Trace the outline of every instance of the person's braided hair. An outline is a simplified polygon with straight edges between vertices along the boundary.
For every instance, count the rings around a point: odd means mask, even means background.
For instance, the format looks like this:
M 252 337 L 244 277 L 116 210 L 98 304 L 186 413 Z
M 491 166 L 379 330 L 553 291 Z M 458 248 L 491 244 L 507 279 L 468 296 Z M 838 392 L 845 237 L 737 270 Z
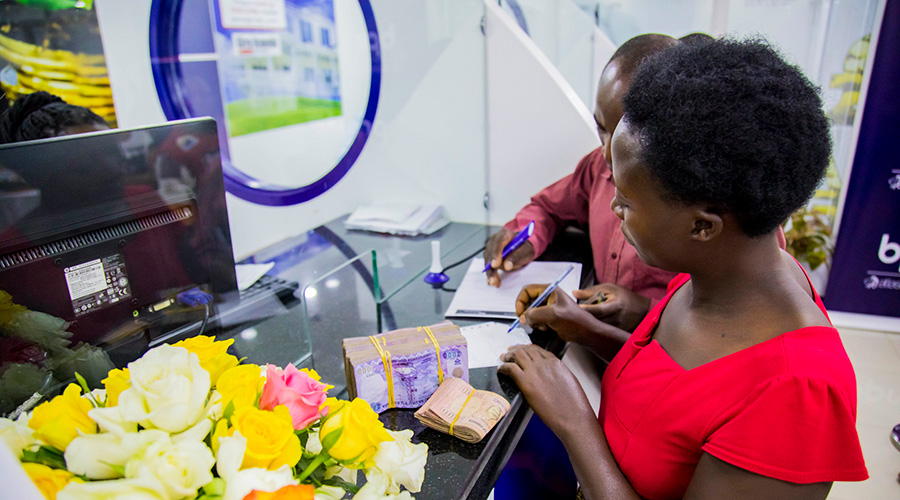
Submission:
M 69 127 L 88 124 L 107 125 L 104 120 L 88 108 L 68 104 L 60 98 L 47 92 L 40 91 L 21 96 L 3 113 L 0 122 L 0 144 L 40 139 L 59 136 Z

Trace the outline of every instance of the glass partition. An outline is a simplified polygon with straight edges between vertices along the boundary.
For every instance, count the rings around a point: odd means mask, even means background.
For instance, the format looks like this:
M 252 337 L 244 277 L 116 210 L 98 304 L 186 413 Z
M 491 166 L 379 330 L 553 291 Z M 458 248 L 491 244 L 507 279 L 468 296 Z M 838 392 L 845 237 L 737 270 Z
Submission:
M 592 90 L 606 60 L 589 57 L 584 49 L 588 24 L 598 30 L 593 36 L 605 36 L 616 46 L 639 34 L 654 32 L 680 37 L 695 32 L 739 37 L 761 36 L 778 48 L 788 60 L 799 66 L 822 90 L 825 110 L 832 123 L 833 156 L 826 178 L 802 215 L 808 219 L 807 228 L 828 240 L 834 227 L 842 185 L 849 175 L 855 141 L 858 103 L 862 92 L 871 35 L 879 7 L 878 0 L 682 0 L 670 2 L 646 0 L 498 0 L 504 9 L 531 38 L 583 99 L 590 110 L 593 106 L 593 93 L 586 93 L 584 68 L 593 68 Z M 826 265 L 812 270 L 811 277 L 819 292 L 825 294 Z M 790 224 L 786 228 L 789 241 L 796 236 Z
M 595 100 L 595 91 L 600 72 L 614 48 L 607 34 L 598 27 L 593 6 L 570 0 L 498 0 L 501 6 L 529 36 L 560 72 L 588 109 L 593 111 Z
M 302 332 L 303 342 L 311 342 L 309 350 L 302 342 L 281 343 L 275 337 L 265 349 L 296 353 L 301 357 L 289 361 L 299 366 L 313 367 L 327 382 L 336 386 L 339 393 L 344 387 L 341 338 L 365 336 L 422 323 L 442 316 L 452 295 L 450 291 L 432 288 L 421 280 L 429 266 L 431 241 L 441 241 L 442 263 L 448 267 L 460 261 L 464 269 L 471 256 L 481 250 L 490 229 L 482 225 L 454 223 L 428 238 L 388 237 L 345 230 L 340 219 L 272 248 L 272 253 L 261 253 L 253 259 L 275 263 L 272 271 L 284 279 L 295 281 L 300 285 L 294 295 L 301 303 L 300 321 L 289 326 Z M 404 307 L 394 311 L 390 299 L 400 292 L 414 289 L 416 294 L 434 294 L 434 310 Z M 255 329 L 266 334 L 274 327 L 277 336 L 284 323 L 267 319 L 265 327 Z

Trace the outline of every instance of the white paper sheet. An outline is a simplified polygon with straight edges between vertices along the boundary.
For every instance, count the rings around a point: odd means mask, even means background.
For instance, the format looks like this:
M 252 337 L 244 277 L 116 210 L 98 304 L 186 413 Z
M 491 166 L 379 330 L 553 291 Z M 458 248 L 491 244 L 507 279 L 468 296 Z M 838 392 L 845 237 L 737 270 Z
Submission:
M 515 320 L 515 300 L 524 285 L 538 283 L 550 284 L 570 265 L 576 266 L 561 283 L 559 289 L 571 296 L 571 292 L 580 286 L 581 263 L 535 261 L 516 271 L 501 274 L 501 287 L 497 288 L 488 285 L 486 275 L 482 272 L 485 261 L 481 258 L 475 258 L 471 263 L 446 312 L 445 317 L 471 317 Z
M 257 264 L 239 264 L 235 266 L 238 288 L 240 290 L 244 290 L 248 288 L 260 278 L 264 275 L 274 266 L 274 262 L 269 263 Z
M 444 211 L 442 205 L 417 205 L 390 203 L 361 207 L 356 210 L 345 220 L 344 224 L 347 229 L 365 230 L 393 234 L 414 236 L 422 234 L 428 235 L 449 224 L 449 220 L 444 215 Z
M 517 328 L 507 334 L 507 331 L 510 325 L 496 322 L 486 322 L 460 328 L 460 333 L 466 338 L 469 358 L 469 369 L 476 368 L 498 366 L 502 363 L 498 357 L 507 351 L 512 345 L 529 344 L 533 343 L 523 329 Z

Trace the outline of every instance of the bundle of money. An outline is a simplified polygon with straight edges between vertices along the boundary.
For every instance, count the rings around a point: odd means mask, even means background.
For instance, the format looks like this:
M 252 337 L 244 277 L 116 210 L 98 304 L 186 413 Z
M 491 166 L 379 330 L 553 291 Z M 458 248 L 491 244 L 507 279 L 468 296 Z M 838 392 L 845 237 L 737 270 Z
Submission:
M 359 397 L 365 399 L 378 414 L 390 408 L 417 408 L 423 405 L 443 381 L 454 377 L 468 382 L 468 352 L 466 339 L 461 334 L 458 326 L 448 320 L 431 326 L 400 329 L 367 337 L 343 338 L 343 353 L 345 372 L 350 398 Z
M 426 426 L 451 435 L 471 443 L 478 443 L 510 409 L 509 403 L 501 396 L 493 392 L 475 389 L 467 383 L 459 379 L 447 379 L 419 410 L 415 412 L 415 417 Z

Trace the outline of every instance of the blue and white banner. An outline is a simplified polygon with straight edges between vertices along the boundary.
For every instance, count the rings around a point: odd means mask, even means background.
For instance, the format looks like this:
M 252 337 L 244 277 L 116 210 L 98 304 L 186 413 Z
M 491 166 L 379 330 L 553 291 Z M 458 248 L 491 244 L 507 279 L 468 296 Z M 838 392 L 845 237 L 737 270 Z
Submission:
M 841 220 L 825 300 L 828 310 L 883 316 L 900 317 L 900 0 L 887 0 L 868 90 L 861 126 Z

